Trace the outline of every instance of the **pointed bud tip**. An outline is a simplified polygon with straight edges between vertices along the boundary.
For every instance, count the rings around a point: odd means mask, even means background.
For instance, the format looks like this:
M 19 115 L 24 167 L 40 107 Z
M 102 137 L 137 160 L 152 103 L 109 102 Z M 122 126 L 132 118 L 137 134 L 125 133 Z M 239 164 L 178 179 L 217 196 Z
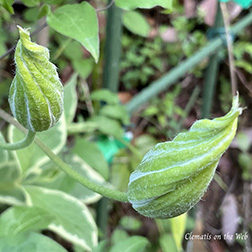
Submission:
M 24 33 L 30 34 L 29 31 L 30 28 L 22 28 L 21 26 L 17 25 L 17 27 L 19 31 L 19 33 L 25 32 Z
M 239 98 L 239 93 L 237 90 L 236 96 L 233 97 L 232 108 L 234 110 L 239 111 L 239 115 L 241 115 L 243 111 L 243 110 L 247 109 L 245 108 L 240 107 Z

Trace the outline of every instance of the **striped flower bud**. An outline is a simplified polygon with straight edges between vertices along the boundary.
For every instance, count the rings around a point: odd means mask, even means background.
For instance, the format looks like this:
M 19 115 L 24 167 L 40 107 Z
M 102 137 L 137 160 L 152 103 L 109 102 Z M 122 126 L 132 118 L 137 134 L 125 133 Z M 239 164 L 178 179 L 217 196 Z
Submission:
M 218 163 L 223 153 L 226 151 L 235 135 L 237 127 L 237 117 L 242 113 L 242 109 L 238 105 L 238 94 L 234 99 L 231 111 L 225 116 L 211 120 L 205 119 L 195 122 L 192 126 L 189 131 L 179 134 L 171 141 L 158 144 L 146 154 L 136 170 L 131 174 L 128 189 L 128 198 L 134 209 L 144 216 L 155 218 L 171 218 L 179 215 L 191 209 L 201 198 L 212 180 Z
M 63 87 L 58 76 L 55 65 L 49 61 L 49 50 L 46 48 L 35 43 L 31 42 L 29 31 L 18 26 L 20 38 L 17 44 L 15 54 L 16 74 L 11 84 L 9 95 L 9 102 L 12 113 L 19 123 L 29 130 L 36 132 L 46 130 L 55 125 L 61 116 L 63 111 Z

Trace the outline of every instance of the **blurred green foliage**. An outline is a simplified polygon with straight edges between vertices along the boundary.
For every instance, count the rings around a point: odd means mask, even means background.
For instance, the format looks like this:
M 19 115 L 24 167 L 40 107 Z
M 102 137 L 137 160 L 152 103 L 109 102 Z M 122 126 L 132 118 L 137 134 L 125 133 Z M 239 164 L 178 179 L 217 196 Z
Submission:
M 105 141 L 108 145 L 116 139 L 122 140 L 127 127 L 132 126 L 125 107 L 121 105 L 117 95 L 100 88 L 103 65 L 104 24 L 102 22 L 104 17 L 101 13 L 101 20 L 100 24 L 101 52 L 100 62 L 96 65 L 94 60 L 83 48 L 80 43 L 71 38 L 66 37 L 50 29 L 49 34 L 49 47 L 52 61 L 57 65 L 59 73 L 66 79 L 65 112 L 64 121 L 59 128 L 45 136 L 49 143 L 54 142 L 56 152 L 70 165 L 84 175 L 101 183 L 105 180 L 110 180 L 114 187 L 123 191 L 127 190 L 128 179 L 131 173 L 139 163 L 139 153 L 141 157 L 161 139 L 171 139 L 183 128 L 183 124 L 190 111 L 179 103 L 180 98 L 186 91 L 179 83 L 159 97 L 153 99 L 137 116 L 142 120 L 148 121 L 145 128 L 133 139 L 137 154 L 127 148 L 116 150 L 110 164 L 106 155 L 102 152 L 98 141 Z M 121 40 L 123 49 L 120 67 L 120 82 L 122 89 L 133 93 L 144 88 L 184 60 L 191 56 L 207 43 L 206 32 L 208 28 L 204 23 L 202 13 L 198 12 L 196 17 L 188 19 L 184 14 L 184 6 L 178 1 L 174 1 L 175 16 L 168 10 L 158 11 L 159 15 L 166 15 L 171 13 L 167 22 L 151 24 L 150 15 L 147 11 L 136 10 L 124 13 L 124 29 Z M 10 213 L 23 212 L 16 205 L 20 204 L 36 217 L 36 213 L 42 220 L 44 212 L 27 208 L 28 197 L 25 189 L 27 185 L 37 187 L 46 188 L 51 195 L 55 191 L 60 192 L 59 198 L 70 208 L 79 213 L 71 217 L 78 230 L 86 220 L 94 218 L 88 214 L 86 219 L 81 215 L 82 211 L 91 212 L 94 217 L 96 213 L 94 205 L 101 197 L 88 190 L 64 174 L 33 146 L 27 152 L 20 152 L 19 161 L 11 153 L 0 152 L 1 179 L 8 181 L 8 190 L 3 190 L 3 184 L 0 185 L 0 191 L 3 197 L 1 207 L 2 211 L 8 207 L 11 211 L 0 218 L 0 222 L 11 224 L 10 220 L 15 221 L 14 216 L 10 219 Z M 120 210 L 116 213 L 117 221 L 111 220 L 110 224 L 111 237 L 99 243 L 93 252 L 116 251 L 125 247 L 134 246 L 131 251 L 138 251 L 156 252 L 161 250 L 173 252 L 177 250 L 170 221 L 163 220 L 151 221 L 136 216 L 126 208 L 116 205 Z M 30 0 L 16 1 L 17 7 L 21 9 L 18 15 L 13 18 L 13 0 L 0 0 L 0 56 L 17 41 L 16 22 L 30 28 L 35 31 L 42 17 L 47 16 L 49 6 L 55 9 L 66 4 L 73 4 L 72 0 Z M 234 43 L 235 65 L 246 74 L 252 74 L 252 47 L 245 33 Z M 6 57 L 0 62 L 0 108 L 8 108 L 7 100 L 9 85 L 13 76 L 14 65 L 11 59 Z M 238 162 L 242 169 L 242 178 L 251 182 L 251 155 L 250 150 L 251 144 L 247 142 L 247 135 L 239 135 L 238 139 L 240 152 Z M 219 98 L 221 109 L 225 112 L 229 110 L 231 98 L 230 81 L 226 73 L 222 73 L 219 78 Z M 189 73 L 199 80 L 203 76 L 203 72 L 208 62 L 206 59 Z M 185 229 L 190 232 L 194 227 L 195 218 L 189 214 L 185 224 Z M 72 242 L 75 252 L 83 252 L 83 249 L 70 234 L 67 238 Z M 37 240 L 51 243 L 41 235 L 37 236 L 32 232 L 26 241 Z M 20 228 L 26 227 L 34 229 L 26 215 Z M 144 237 L 148 228 L 156 230 L 155 236 Z M 165 32 L 171 28 L 173 32 L 173 37 L 164 37 Z M 9 128 L 9 135 L 19 136 L 15 129 Z M 96 237 L 95 227 L 88 227 Z M 25 172 L 20 169 L 32 164 Z M 88 203 L 88 210 L 84 207 L 80 209 L 79 204 L 84 206 Z M 47 220 L 54 218 L 49 211 Z M 103 5 L 106 1 L 94 1 Z M 65 218 L 63 222 L 66 226 L 69 224 Z M 80 239 L 85 241 L 85 233 Z M 8 244 L 14 243 L 14 237 Z M 61 247 L 56 251 L 65 251 Z M 7 161 L 3 167 L 2 160 Z M 58 236 L 66 237 L 58 232 Z M 74 76 L 69 78 L 73 72 Z M 70 199 L 74 199 L 74 204 Z
M 158 78 L 170 68 L 178 64 L 182 60 L 191 56 L 200 48 L 206 44 L 207 40 L 205 34 L 202 30 L 197 28 L 197 25 L 202 24 L 202 19 L 188 19 L 182 15 L 171 19 L 172 26 L 161 25 L 158 30 L 158 35 L 153 38 L 144 38 L 133 36 L 125 32 L 122 37 L 123 55 L 121 65 L 121 81 L 126 89 L 137 88 L 141 88 L 141 86 L 145 86 L 151 81 Z M 207 60 L 196 67 L 191 71 L 196 77 L 201 77 L 203 71 L 206 66 Z M 173 38 L 168 38 L 167 42 L 165 38 L 162 38 L 162 34 L 168 29 L 172 27 L 173 31 Z M 176 40 L 173 42 L 169 42 L 169 39 Z

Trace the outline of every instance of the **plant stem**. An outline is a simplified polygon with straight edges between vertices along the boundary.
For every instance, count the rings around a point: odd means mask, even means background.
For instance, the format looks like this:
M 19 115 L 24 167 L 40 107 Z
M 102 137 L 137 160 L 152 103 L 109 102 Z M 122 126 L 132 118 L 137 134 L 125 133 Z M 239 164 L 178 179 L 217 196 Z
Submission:
M 211 111 L 214 96 L 217 82 L 217 78 L 219 71 L 221 50 L 216 50 L 216 53 L 211 55 L 209 59 L 209 62 L 204 74 L 203 92 L 202 93 L 203 102 L 201 112 L 201 118 L 209 118 Z M 213 26 L 212 30 L 217 30 L 223 27 L 223 19 L 219 3 L 218 6 L 217 13 L 216 15 L 214 27 Z
M 103 87 L 106 88 L 115 93 L 118 91 L 120 66 L 121 47 L 122 27 L 122 10 L 114 5 L 108 11 L 107 15 L 106 36 L 104 55 L 104 68 L 103 83 Z
M 54 162 L 57 166 L 71 177 L 89 189 L 108 198 L 110 198 L 115 200 L 124 202 L 128 202 L 127 193 L 118 191 L 109 187 L 111 185 L 107 183 L 101 184 L 97 184 L 94 182 L 82 176 L 77 172 L 70 167 L 69 165 L 64 162 L 56 155 L 52 152 L 50 148 L 43 143 L 40 139 L 36 137 L 34 140 L 35 144 Z M 0 116 L 1 118 L 17 127 L 17 128 L 23 132 L 25 132 L 25 129 L 12 117 L 7 113 L 1 109 L 0 110 Z
M 14 143 L 6 143 L 0 142 L 0 148 L 7 150 L 11 150 L 13 151 L 24 148 L 30 145 L 33 141 L 36 135 L 36 132 L 28 131 L 26 137 L 22 140 L 18 142 Z
M 226 3 L 225 2 L 221 2 L 220 5 L 223 17 L 225 30 L 226 32 L 226 39 L 227 43 L 228 55 L 230 67 L 231 84 L 232 88 L 232 95 L 235 96 L 237 92 L 237 83 L 236 72 L 234 63 L 233 50 L 232 40 L 230 30 L 230 25 L 229 16 Z
M 98 184 L 82 176 L 68 165 L 60 158 L 52 152 L 50 148 L 43 143 L 39 138 L 35 138 L 35 142 L 40 149 L 61 169 L 71 177 L 89 189 L 106 197 L 116 200 L 126 202 L 128 201 L 127 197 L 127 193 L 114 190 L 114 189 L 108 187 L 109 184 L 104 185 Z
M 106 19 L 107 19 L 106 28 L 106 36 L 104 52 L 103 82 L 103 88 L 108 88 L 111 92 L 118 93 L 119 81 L 120 64 L 121 48 L 122 24 L 122 10 L 113 4 L 115 0 L 107 0 L 108 6 L 112 7 L 108 9 Z M 108 210 L 111 203 L 110 201 L 105 199 L 101 199 L 97 205 L 97 224 L 99 229 L 103 234 L 102 240 L 107 238 L 108 232 L 107 228 L 108 222 L 109 211 Z

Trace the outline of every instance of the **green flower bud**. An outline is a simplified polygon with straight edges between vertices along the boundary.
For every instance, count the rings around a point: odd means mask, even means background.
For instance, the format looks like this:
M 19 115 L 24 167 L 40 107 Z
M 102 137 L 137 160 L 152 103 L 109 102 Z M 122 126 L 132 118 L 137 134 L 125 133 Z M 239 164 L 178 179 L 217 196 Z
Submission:
M 16 49 L 15 54 L 16 74 L 11 84 L 9 95 L 9 102 L 12 113 L 19 123 L 29 130 L 36 132 L 46 130 L 55 125 L 61 116 L 63 111 L 63 87 L 58 76 L 55 65 L 49 61 L 49 50 L 46 48 L 35 43 L 31 42 L 29 31 L 18 26 L 20 37 Z
M 200 120 L 194 123 L 188 132 L 178 134 L 172 141 L 158 144 L 146 154 L 136 170 L 131 174 L 128 189 L 128 200 L 136 211 L 145 216 L 155 218 L 171 218 L 182 214 L 192 208 L 201 198 L 207 189 L 214 175 L 218 163 L 223 153 L 226 151 L 235 135 L 237 127 L 237 117 L 242 113 L 242 109 L 238 105 L 238 94 L 234 99 L 231 111 L 225 116 L 211 120 L 206 119 Z

